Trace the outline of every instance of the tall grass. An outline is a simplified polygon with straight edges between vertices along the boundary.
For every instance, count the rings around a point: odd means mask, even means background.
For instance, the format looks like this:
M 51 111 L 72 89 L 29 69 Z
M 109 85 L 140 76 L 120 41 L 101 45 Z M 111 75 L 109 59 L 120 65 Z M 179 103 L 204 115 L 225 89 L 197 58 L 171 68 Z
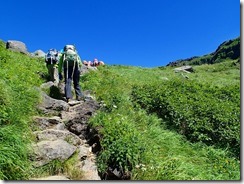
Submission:
M 31 165 L 28 156 L 29 150 L 28 145 L 31 141 L 31 129 L 30 131 L 31 116 L 37 112 L 35 107 L 39 101 L 40 97 L 38 92 L 34 87 L 39 85 L 43 82 L 37 72 L 45 70 L 45 66 L 41 60 L 31 58 L 22 54 L 6 50 L 4 42 L 0 42 L 0 63 L 1 67 L 0 72 L 1 79 L 0 80 L 0 137 L 0 180 L 20 180 L 27 179 L 30 173 Z
M 189 142 L 181 135 L 174 131 L 167 129 L 167 124 L 163 118 L 159 118 L 156 114 L 149 114 L 139 106 L 133 102 L 131 95 L 134 87 L 149 84 L 153 85 L 162 84 L 162 81 L 187 80 L 185 77 L 187 75 L 189 79 L 197 81 L 203 85 L 206 84 L 214 86 L 221 86 L 231 84 L 234 78 L 238 83 L 239 69 L 234 69 L 229 67 L 227 70 L 233 70 L 231 75 L 224 79 L 220 78 L 217 71 L 216 74 L 210 73 L 211 77 L 207 78 L 208 74 L 205 73 L 205 66 L 196 68 L 196 73 L 187 74 L 175 73 L 172 68 L 162 68 L 148 69 L 135 67 L 117 66 L 101 66 L 98 71 L 90 73 L 82 77 L 82 87 L 93 91 L 97 99 L 103 102 L 103 107 L 97 115 L 90 122 L 92 126 L 97 127 L 102 135 L 101 143 L 102 149 L 98 157 L 98 161 L 99 171 L 105 173 L 109 166 L 117 166 L 124 169 L 124 172 L 131 171 L 133 180 L 240 180 L 240 160 L 230 157 L 228 150 L 218 149 L 213 146 L 208 146 L 200 142 L 194 143 Z M 207 66 L 211 69 L 213 67 L 219 68 L 218 64 L 213 66 Z M 224 80 L 228 81 L 226 83 L 220 82 Z

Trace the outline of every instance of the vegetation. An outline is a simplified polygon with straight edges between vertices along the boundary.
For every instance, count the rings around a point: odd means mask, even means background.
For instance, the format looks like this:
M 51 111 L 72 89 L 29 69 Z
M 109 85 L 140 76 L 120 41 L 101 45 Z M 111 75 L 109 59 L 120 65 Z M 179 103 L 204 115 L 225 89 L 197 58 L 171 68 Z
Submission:
M 39 94 L 35 87 L 40 85 L 43 81 L 38 74 L 44 67 L 43 62 L 38 61 L 38 59 L 34 59 L 22 54 L 6 50 L 4 42 L 0 42 L 0 63 L 1 67 L 0 72 L 0 138 L 0 178 L 3 180 L 22 180 L 28 178 L 30 167 L 30 162 L 28 158 L 28 144 L 31 140 L 31 135 L 30 124 L 32 115 L 36 113 L 35 106 L 39 103 L 40 98 Z
M 240 62 L 240 37 L 238 37 L 238 38 L 226 41 L 219 45 L 215 52 L 198 57 L 197 56 L 185 59 L 181 59 L 176 61 L 171 62 L 166 66 L 173 66 L 192 65 L 213 64 L 222 62 L 228 59 L 235 60 L 239 58 L 238 62 Z
M 218 57 L 221 61 L 213 64 L 193 65 L 195 73 L 175 73 L 172 66 L 153 68 L 146 68 L 123 66 L 100 66 L 99 70 L 88 73 L 82 76 L 81 85 L 83 90 L 87 89 L 92 91 L 97 101 L 102 102 L 102 107 L 90 121 L 90 125 L 99 131 L 102 150 L 98 153 L 97 160 L 99 172 L 105 175 L 111 167 L 121 171 L 124 176 L 128 176 L 132 180 L 240 180 L 240 58 L 222 57 Z M 45 66 L 41 60 L 7 50 L 4 43 L 0 41 L 0 62 L 1 66 L 0 73 L 1 77 L 0 82 L 0 180 L 22 180 L 50 174 L 66 173 L 75 179 L 82 178 L 82 173 L 72 168 L 75 163 L 76 155 L 64 163 L 56 160 L 39 169 L 33 169 L 28 156 L 30 152 L 28 145 L 33 139 L 31 132 L 32 122 L 31 117 L 37 113 L 36 106 L 40 101 L 39 91 L 35 88 L 45 81 L 39 75 L 47 73 Z M 218 50 L 218 54 L 227 45 L 223 44 Z M 207 59 L 214 55 L 205 55 Z M 235 43 L 231 42 L 229 46 Z
M 93 90 L 98 101 L 102 101 L 104 105 L 100 111 L 91 121 L 92 126 L 97 127 L 102 137 L 101 141 L 102 149 L 98 156 L 99 171 L 106 174 L 108 167 L 122 169 L 124 174 L 131 172 L 132 180 L 240 180 L 240 174 L 240 93 L 240 66 L 236 64 L 236 60 L 225 60 L 227 62 L 211 65 L 194 66 L 195 72 L 190 74 L 174 73 L 171 67 L 148 69 L 135 67 L 117 66 L 110 66 L 100 67 L 98 72 L 93 72 L 83 76 L 83 88 Z

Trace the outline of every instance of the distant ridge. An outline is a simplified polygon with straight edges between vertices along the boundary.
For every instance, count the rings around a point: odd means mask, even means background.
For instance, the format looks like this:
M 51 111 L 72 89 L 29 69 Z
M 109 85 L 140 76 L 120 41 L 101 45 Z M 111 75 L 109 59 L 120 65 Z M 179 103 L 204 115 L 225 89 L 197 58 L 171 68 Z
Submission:
M 170 63 L 165 66 L 176 66 L 191 65 L 195 65 L 210 64 L 219 63 L 227 59 L 235 60 L 238 59 L 240 60 L 240 37 L 237 37 L 237 38 L 230 40 L 224 42 L 220 44 L 216 50 L 217 51 L 212 52 L 212 53 L 201 56 L 196 56 L 184 59 L 180 59 L 172 62 L 168 62 Z

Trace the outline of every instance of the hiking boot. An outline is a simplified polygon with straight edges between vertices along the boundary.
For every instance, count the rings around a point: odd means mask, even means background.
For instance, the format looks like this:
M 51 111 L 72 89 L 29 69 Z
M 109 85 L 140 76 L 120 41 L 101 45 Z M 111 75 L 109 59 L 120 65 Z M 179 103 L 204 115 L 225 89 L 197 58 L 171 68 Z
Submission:
M 66 101 L 68 104 L 70 102 L 70 98 L 67 98 Z
M 76 98 L 77 101 L 84 101 L 86 99 L 84 97 L 78 96 Z

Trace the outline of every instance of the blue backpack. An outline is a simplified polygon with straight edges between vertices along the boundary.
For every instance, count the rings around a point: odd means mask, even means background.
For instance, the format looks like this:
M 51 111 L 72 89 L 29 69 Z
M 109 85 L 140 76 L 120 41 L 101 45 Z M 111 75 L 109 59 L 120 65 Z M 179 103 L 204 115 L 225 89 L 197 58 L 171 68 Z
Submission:
M 54 64 L 58 63 L 58 51 L 55 49 L 49 49 L 46 55 L 45 56 L 45 62 L 48 64 Z

